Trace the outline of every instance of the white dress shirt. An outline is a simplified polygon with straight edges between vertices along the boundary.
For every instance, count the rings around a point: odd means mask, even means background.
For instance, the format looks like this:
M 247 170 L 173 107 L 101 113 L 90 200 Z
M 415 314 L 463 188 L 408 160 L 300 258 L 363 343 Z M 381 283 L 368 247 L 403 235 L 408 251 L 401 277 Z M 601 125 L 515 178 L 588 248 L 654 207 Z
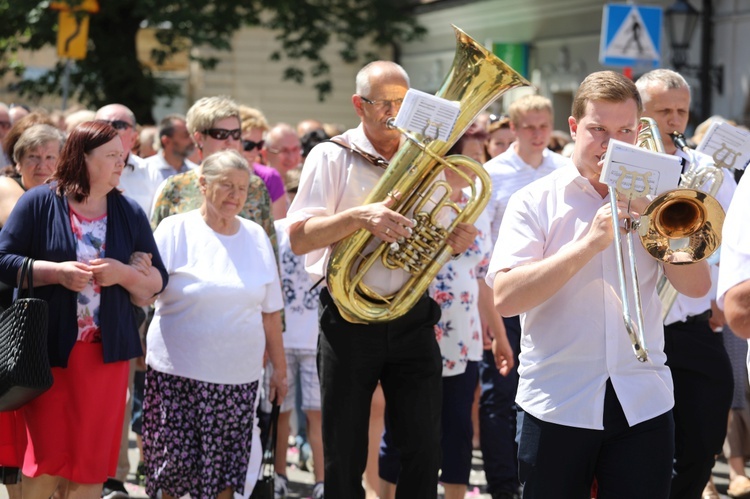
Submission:
M 485 210 L 491 221 L 491 232 L 493 246 L 496 242 L 501 221 L 511 195 L 521 188 L 538 179 L 543 177 L 567 163 L 567 158 L 548 149 L 544 149 L 542 163 L 536 168 L 526 163 L 516 152 L 517 143 L 513 143 L 506 151 L 487 162 L 484 166 L 489 174 L 492 181 L 492 196 Z
M 565 426 L 603 430 L 603 413 L 606 382 L 610 378 L 628 422 L 631 426 L 663 414 L 673 407 L 672 378 L 665 361 L 661 306 L 656 290 L 657 281 L 662 274 L 661 266 L 637 243 L 635 249 L 643 305 L 646 346 L 649 352 L 649 361 L 643 364 L 636 359 L 623 322 L 615 248 L 613 244 L 593 258 L 547 301 L 521 314 L 522 336 L 518 371 L 520 378 L 516 401 L 524 410 L 541 420 Z M 502 243 L 495 246 L 486 282 L 492 285 L 497 272 L 544 260 L 586 235 L 598 209 L 610 201 L 598 194 L 588 180 L 581 176 L 571 160 L 568 164 L 517 192 L 510 199 L 500 228 L 499 239 Z M 626 266 L 629 270 L 628 252 L 624 251 Z M 631 282 L 628 269 L 626 279 Z
M 678 294 L 672 307 L 666 317 L 664 323 L 666 325 L 681 321 L 685 321 L 689 316 L 699 315 L 711 308 L 711 301 L 715 299 L 716 295 L 716 278 L 718 274 L 717 265 L 711 265 L 713 286 L 710 292 L 704 296 L 699 298 L 693 298 Z M 728 209 L 737 187 L 733 174 L 724 168 L 724 179 L 715 197 L 725 211 Z M 700 168 L 713 164 L 714 160 L 710 156 L 694 151 L 689 155 L 683 151 L 678 150 L 676 154 L 690 161 L 697 161 Z
M 289 209 L 287 217 L 290 225 L 314 216 L 330 216 L 348 209 L 363 205 L 385 171 L 383 168 L 373 165 L 358 154 L 331 142 L 325 142 L 316 146 L 309 154 L 303 167 L 297 194 Z M 363 279 L 364 284 L 381 294 L 390 294 L 400 289 L 411 275 L 401 269 L 389 270 L 378 259 Z M 326 267 L 332 251 L 332 246 L 308 252 L 305 261 L 306 270 L 311 274 L 316 282 L 325 275 Z M 362 125 L 334 138 L 347 144 L 353 144 L 367 153 L 380 157 L 365 135 Z M 374 238 L 363 253 L 368 253 L 382 241 Z M 429 201 L 427 209 L 431 208 Z
M 144 211 L 146 215 L 150 218 L 152 205 L 155 194 L 160 182 L 155 182 L 150 176 L 144 160 L 134 154 L 130 153 L 128 157 L 120 179 L 120 183 L 118 187 L 122 190 L 123 194 L 135 200 Z

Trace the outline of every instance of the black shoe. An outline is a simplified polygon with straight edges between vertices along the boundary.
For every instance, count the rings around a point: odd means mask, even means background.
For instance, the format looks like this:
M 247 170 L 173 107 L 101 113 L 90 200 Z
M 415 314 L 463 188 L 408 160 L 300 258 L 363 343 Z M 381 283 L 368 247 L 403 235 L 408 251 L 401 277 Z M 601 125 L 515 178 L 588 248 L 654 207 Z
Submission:
M 129 493 L 125 488 L 123 482 L 112 478 L 110 478 L 104 483 L 101 495 L 102 499 L 124 499 L 129 498 Z
M 135 475 L 136 477 L 136 481 L 139 485 L 144 486 L 145 486 L 145 480 L 146 472 L 145 463 L 143 462 L 139 462 Z

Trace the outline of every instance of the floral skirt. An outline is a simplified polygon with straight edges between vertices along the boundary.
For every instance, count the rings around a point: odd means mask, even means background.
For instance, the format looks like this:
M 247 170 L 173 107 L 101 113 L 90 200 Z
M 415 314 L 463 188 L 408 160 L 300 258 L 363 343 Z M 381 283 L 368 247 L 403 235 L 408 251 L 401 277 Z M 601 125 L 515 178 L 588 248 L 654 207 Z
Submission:
M 156 497 L 159 490 L 174 497 L 180 497 L 189 494 L 193 499 L 214 498 L 228 487 L 239 494 L 243 494 L 251 450 L 255 403 L 259 382 L 234 385 L 204 382 L 164 373 L 149 369 L 146 375 L 143 409 L 143 445 L 146 470 L 146 492 L 151 497 Z

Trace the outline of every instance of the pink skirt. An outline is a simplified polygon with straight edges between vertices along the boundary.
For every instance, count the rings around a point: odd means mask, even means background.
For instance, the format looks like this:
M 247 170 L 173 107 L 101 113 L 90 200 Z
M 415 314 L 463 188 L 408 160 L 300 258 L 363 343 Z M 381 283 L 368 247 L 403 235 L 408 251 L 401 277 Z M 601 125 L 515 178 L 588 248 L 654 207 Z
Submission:
M 116 472 L 125 406 L 129 367 L 128 360 L 104 364 L 101 343 L 86 343 L 78 341 L 70 354 L 67 368 L 52 368 L 54 383 L 52 388 L 19 410 L 25 422 L 26 437 L 27 441 L 21 469 L 24 475 L 34 477 L 46 474 L 65 478 L 75 483 L 86 484 L 102 483 Z

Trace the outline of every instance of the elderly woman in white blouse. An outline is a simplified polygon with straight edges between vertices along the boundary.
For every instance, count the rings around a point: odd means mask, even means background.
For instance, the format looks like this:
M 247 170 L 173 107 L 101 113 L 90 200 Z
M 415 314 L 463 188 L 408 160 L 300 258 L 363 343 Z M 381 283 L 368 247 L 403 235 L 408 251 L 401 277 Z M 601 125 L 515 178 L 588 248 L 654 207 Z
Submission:
M 203 161 L 199 182 L 204 201 L 200 209 L 165 218 L 156 229 L 154 236 L 170 277 L 170 284 L 155 302 L 155 315 L 147 334 L 147 365 L 144 410 L 144 446 L 147 493 L 154 498 L 160 489 L 164 498 L 184 496 L 230 498 L 234 492 L 248 496 L 253 486 L 263 450 L 253 434 L 264 350 L 275 368 L 268 399 L 283 400 L 286 392 L 286 367 L 282 341 L 280 312 L 283 303 L 275 255 L 268 237 L 259 225 L 238 216 L 246 200 L 251 172 L 246 161 L 235 151 L 227 150 L 212 155 Z

